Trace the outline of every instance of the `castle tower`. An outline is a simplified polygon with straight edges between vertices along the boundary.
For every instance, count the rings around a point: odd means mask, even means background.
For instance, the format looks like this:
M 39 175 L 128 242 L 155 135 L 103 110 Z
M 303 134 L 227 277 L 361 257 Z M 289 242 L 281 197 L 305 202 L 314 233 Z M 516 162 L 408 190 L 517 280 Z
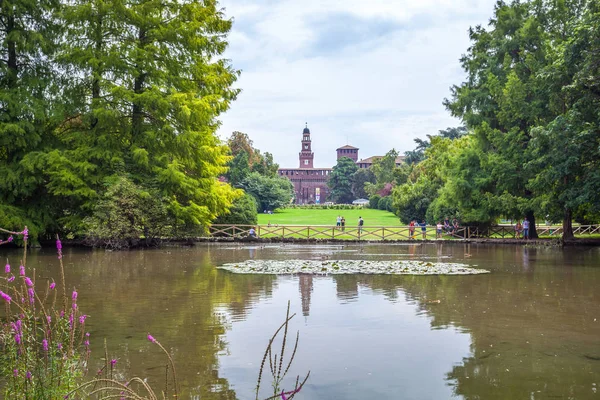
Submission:
M 337 152 L 337 160 L 338 160 L 343 157 L 347 157 L 352 159 L 355 162 L 359 161 L 358 160 L 358 150 L 360 149 L 349 145 L 344 145 L 346 146 L 341 147 L 336 150 Z
M 314 168 L 313 165 L 314 154 L 312 151 L 311 146 L 310 131 L 306 125 L 303 131 L 303 135 L 301 145 L 302 145 L 301 150 L 299 154 L 299 164 L 300 162 L 299 168 Z

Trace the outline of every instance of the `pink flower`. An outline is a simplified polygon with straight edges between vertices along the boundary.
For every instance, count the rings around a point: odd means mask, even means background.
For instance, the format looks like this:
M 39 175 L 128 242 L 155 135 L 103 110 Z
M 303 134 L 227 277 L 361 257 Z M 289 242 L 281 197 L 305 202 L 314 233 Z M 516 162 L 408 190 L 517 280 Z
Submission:
M 72 300 L 75 301 L 77 300 L 78 294 L 75 290 L 74 290 L 72 294 Z
M 34 293 L 34 292 L 33 288 L 29 288 L 28 291 L 29 299 L 31 304 L 33 304 L 35 300 Z
M 84 341 L 85 348 L 86 346 L 87 348 L 90 344 L 89 340 L 88 340 Z
M 16 334 L 14 338 L 16 343 L 16 344 L 20 344 L 21 342 L 21 336 L 20 334 Z
M 111 367 L 115 367 L 113 366 L 117 363 L 117 359 L 112 359 L 110 363 L 111 363 Z
M 25 267 L 22 265 L 20 265 L 20 274 L 21 276 L 25 276 Z
M 77 304 L 75 303 L 72 304 L 72 309 L 75 310 L 77 309 Z
M 79 322 L 80 324 L 84 324 L 87 317 L 87 315 L 81 315 L 79 318 Z
M 26 374 L 26 379 L 31 379 L 32 376 L 30 371 L 27 371 Z
M 14 275 L 10 275 L 12 276 L 7 279 L 7 280 L 9 283 L 14 281 L 15 280 L 15 276 Z
M 18 376 L 18 369 L 14 369 L 13 372 L 13 376 L 16 377 Z
M 7 264 L 5 266 L 5 273 L 8 274 L 11 272 L 11 268 L 9 263 L 7 261 Z
M 55 288 L 56 287 L 56 283 L 54 282 L 52 282 L 49 287 L 51 290 Z
M 25 227 L 22 233 L 23 235 L 23 240 L 26 241 L 27 241 L 28 237 L 28 229 L 29 228 Z
M 13 236 L 12 235 L 7 238 L 7 242 L 9 242 L 9 243 L 13 241 Z
M 90 333 L 88 332 L 86 332 L 85 335 L 86 337 L 90 337 Z
M 60 240 L 61 239 L 57 239 L 56 241 L 56 245 L 58 257 L 59 260 L 62 259 L 62 244 Z
M 0 290 L 0 295 L 6 302 L 10 304 L 12 299 L 9 295 L 1 291 Z
M 51 316 L 47 316 L 47 320 L 48 324 L 51 324 L 52 318 Z
M 32 281 L 29 277 L 25 277 L 24 280 L 27 285 L 27 286 L 32 287 L 34 286 Z
M 150 342 L 155 343 L 156 343 L 156 340 L 152 335 L 148 334 L 147 337 Z
M 62 344 L 60 343 L 57 344 L 57 349 L 60 350 L 62 350 Z
M 48 341 L 45 339 L 43 339 L 42 342 L 43 350 L 47 352 L 48 350 Z

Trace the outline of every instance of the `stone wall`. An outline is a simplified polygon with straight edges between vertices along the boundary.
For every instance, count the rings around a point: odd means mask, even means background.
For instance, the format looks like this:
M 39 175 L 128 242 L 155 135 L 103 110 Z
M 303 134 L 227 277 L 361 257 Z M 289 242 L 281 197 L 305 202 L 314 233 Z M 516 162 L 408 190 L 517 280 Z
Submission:
M 328 201 L 329 193 L 329 188 L 327 184 L 331 170 L 330 168 L 320 169 L 300 168 L 294 169 L 279 169 L 278 174 L 283 177 L 289 178 L 294 187 L 296 204 L 322 204 Z

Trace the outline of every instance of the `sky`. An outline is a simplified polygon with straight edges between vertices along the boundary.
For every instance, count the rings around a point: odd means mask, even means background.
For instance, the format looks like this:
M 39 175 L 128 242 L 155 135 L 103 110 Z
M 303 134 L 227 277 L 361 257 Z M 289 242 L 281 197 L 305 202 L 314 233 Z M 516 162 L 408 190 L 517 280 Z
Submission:
M 220 117 L 222 124 L 217 134 L 225 140 L 234 131 L 246 132 L 259 150 L 272 153 L 281 167 L 297 168 L 303 128 L 307 122 L 310 128 L 315 167 L 332 167 L 336 161 L 336 148 L 349 144 L 359 148 L 359 159 L 384 154 L 393 148 L 402 153 L 415 147 L 413 139 L 426 137 L 448 127 L 461 125 L 461 121 L 451 116 L 441 102 L 450 96 L 450 87 L 466 79 L 459 60 L 469 46 L 468 29 L 472 26 L 487 24 L 493 12 L 494 0 L 221 0 L 225 15 L 234 20 L 225 57 L 230 59 L 234 68 L 241 70 L 241 75 L 235 86 L 243 90 L 228 112 Z

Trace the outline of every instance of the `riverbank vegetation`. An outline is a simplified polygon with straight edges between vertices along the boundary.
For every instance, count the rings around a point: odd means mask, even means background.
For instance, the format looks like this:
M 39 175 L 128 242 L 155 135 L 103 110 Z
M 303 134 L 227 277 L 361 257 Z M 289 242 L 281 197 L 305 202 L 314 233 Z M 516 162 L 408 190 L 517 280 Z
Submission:
M 116 226 L 120 235 L 124 229 L 135 229 L 130 234 L 184 236 L 201 232 L 217 216 L 225 213 L 242 193 L 217 179 L 227 171 L 229 148 L 216 137 L 217 117 L 227 110 L 240 91 L 233 86 L 239 74 L 223 56 L 232 22 L 224 16 L 216 1 L 180 2 L 103 0 L 81 1 L 42 1 L 3 2 L 0 6 L 0 54 L 0 95 L 3 105 L 0 109 L 0 224 L 13 229 L 28 224 L 33 239 L 40 234 L 48 237 L 57 232 L 95 237 Z
M 466 128 L 450 129 L 424 140 L 417 140 L 417 149 L 406 153 L 406 165 L 395 169 L 394 178 L 387 181 L 393 183 L 393 209 L 405 224 L 414 219 L 425 219 L 432 224 L 447 218 L 457 218 L 464 225 L 492 226 L 501 218 L 522 220 L 526 217 L 531 223 L 530 237 L 536 237 L 536 221 L 562 221 L 564 239 L 573 239 L 573 220 L 583 223 L 596 223 L 600 220 L 600 67 L 597 61 L 600 54 L 600 7 L 598 2 L 573 0 L 558 2 L 533 0 L 526 2 L 498 2 L 488 27 L 479 26 L 469 29 L 471 44 L 461 61 L 467 79 L 452 88 L 452 96 L 443 102 L 448 110 L 465 123 Z

